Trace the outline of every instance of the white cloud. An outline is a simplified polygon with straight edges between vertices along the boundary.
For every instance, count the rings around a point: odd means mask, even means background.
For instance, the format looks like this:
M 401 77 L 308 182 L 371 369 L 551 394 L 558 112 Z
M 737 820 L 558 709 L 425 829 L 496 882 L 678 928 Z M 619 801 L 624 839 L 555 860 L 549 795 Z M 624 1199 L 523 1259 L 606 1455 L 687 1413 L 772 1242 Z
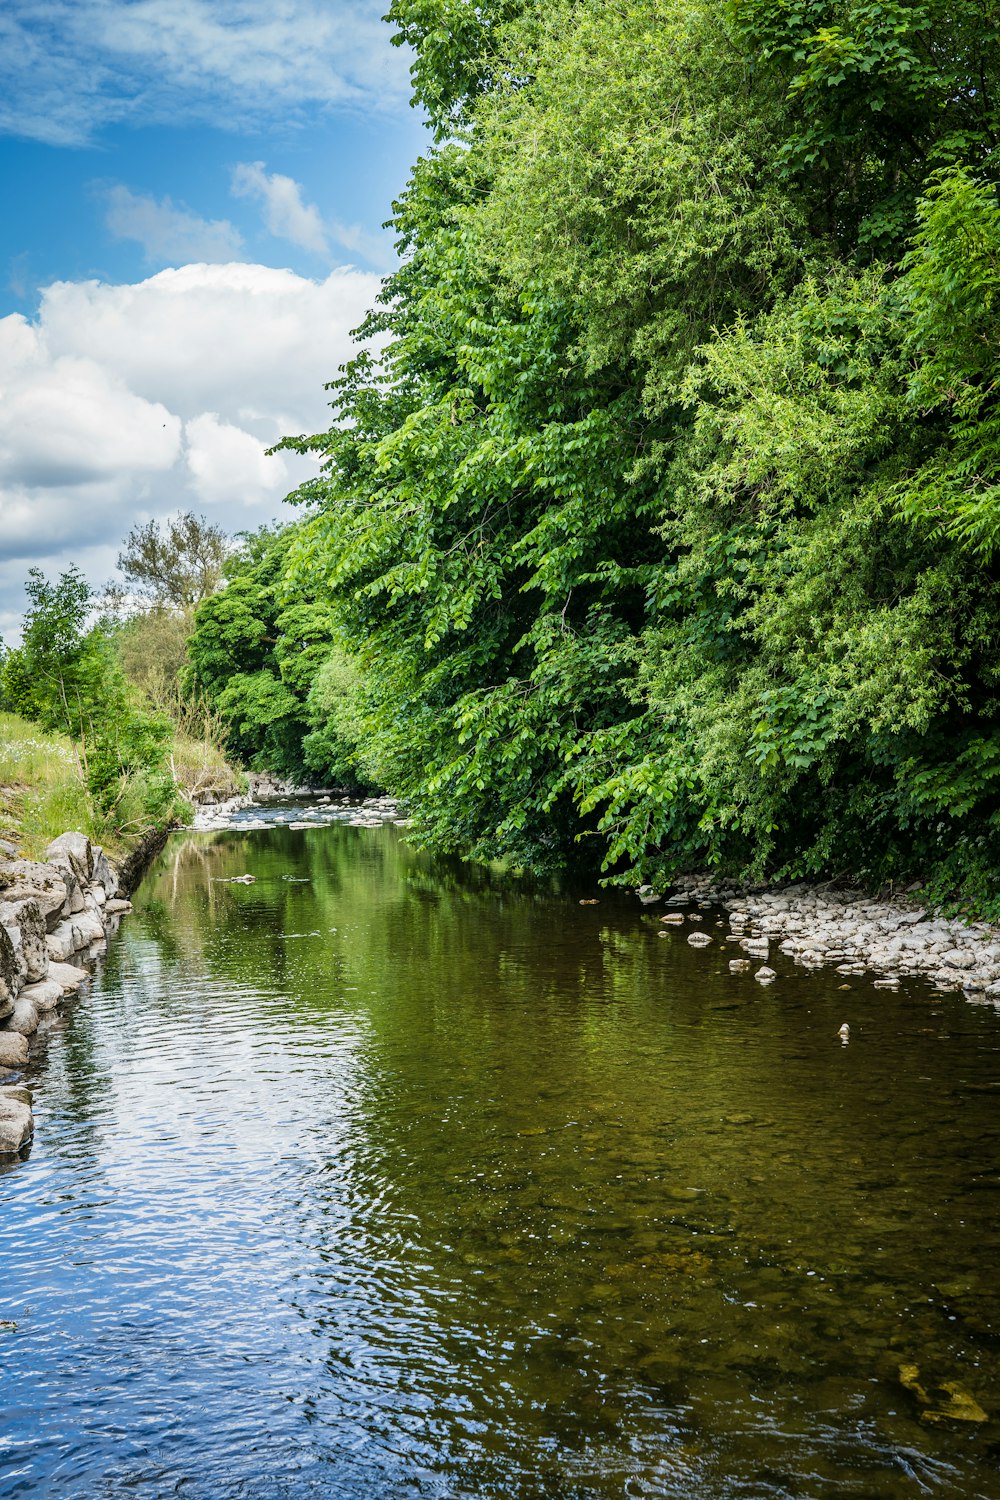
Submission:
M 314 254 L 328 257 L 333 243 L 361 256 L 371 264 L 386 269 L 391 262 L 392 250 L 389 237 L 372 234 L 358 225 L 346 225 L 333 218 L 324 220 L 316 206 L 303 202 L 301 186 L 293 179 L 280 173 L 268 173 L 264 161 L 241 163 L 233 169 L 231 186 L 234 196 L 254 199 L 262 205 L 266 227 L 271 234 Z
M 239 197 L 249 197 L 262 202 L 266 226 L 271 234 L 315 254 L 326 255 L 330 249 L 327 234 L 318 208 L 302 201 L 300 186 L 294 179 L 277 173 L 267 174 L 264 162 L 238 164 L 232 175 L 232 192 Z
M 134 194 L 123 184 L 115 184 L 107 190 L 107 227 L 116 238 L 134 240 L 142 245 L 146 258 L 150 263 L 230 262 L 241 258 L 243 243 L 241 234 L 229 220 L 205 220 L 181 205 L 175 206 L 169 197 L 158 200 L 151 196 Z
M 222 504 L 256 506 L 289 489 L 289 468 L 281 455 L 269 455 L 258 440 L 241 427 L 220 420 L 217 414 L 209 412 L 192 419 L 185 426 L 185 460 L 191 476 L 192 488 L 200 503 L 214 508 Z
M 58 144 L 80 144 L 108 123 L 175 123 L 181 118 L 231 128 L 277 116 L 286 121 L 298 110 L 319 105 L 391 109 L 403 107 L 408 94 L 407 57 L 390 43 L 390 29 L 381 22 L 382 0 L 213 0 L 19 0 L 5 0 L 0 12 L 0 131 Z
M 256 264 L 195 264 L 159 273 L 138 284 L 57 283 L 45 289 L 37 319 L 14 314 L 0 320 L 0 615 L 17 609 L 9 588 L 35 561 L 55 572 L 84 556 L 108 558 L 134 522 L 192 509 L 235 531 L 276 515 L 284 494 L 312 470 L 307 461 L 283 454 L 267 457 L 264 450 L 286 433 L 323 430 L 330 420 L 324 384 L 353 350 L 350 334 L 376 296 L 380 281 L 372 274 L 340 268 L 320 282 Z

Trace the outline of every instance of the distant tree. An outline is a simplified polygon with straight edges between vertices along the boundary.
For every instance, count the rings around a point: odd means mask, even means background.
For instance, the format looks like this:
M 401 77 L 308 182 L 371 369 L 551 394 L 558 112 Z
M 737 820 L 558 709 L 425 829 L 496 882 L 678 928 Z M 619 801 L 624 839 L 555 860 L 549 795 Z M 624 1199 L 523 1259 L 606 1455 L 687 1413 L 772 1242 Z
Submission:
M 104 621 L 92 619 L 96 598 L 87 581 L 76 567 L 71 567 L 54 582 L 32 567 L 25 586 L 28 602 L 21 645 L 5 653 L 0 668 L 0 699 L 13 711 L 48 728 L 68 733 L 76 743 L 82 776 L 100 811 L 109 816 L 118 817 L 126 792 L 141 787 L 139 802 L 144 817 L 168 822 L 174 812 L 174 785 L 164 766 L 169 722 L 135 701 Z
M 224 562 L 230 549 L 228 539 L 222 530 L 188 511 L 160 525 L 155 521 L 133 527 L 126 537 L 117 565 L 129 584 L 140 594 L 157 605 L 186 609 L 195 605 L 215 591 L 221 582 Z

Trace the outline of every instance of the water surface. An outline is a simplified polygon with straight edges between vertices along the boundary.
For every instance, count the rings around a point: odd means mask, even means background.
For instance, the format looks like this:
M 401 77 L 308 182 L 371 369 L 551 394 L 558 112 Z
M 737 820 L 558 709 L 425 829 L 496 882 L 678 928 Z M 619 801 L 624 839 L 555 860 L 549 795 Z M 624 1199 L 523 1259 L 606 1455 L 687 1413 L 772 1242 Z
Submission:
M 396 828 L 333 827 L 176 838 L 146 881 L 96 980 L 35 1048 L 37 1145 L 0 1179 L 0 1314 L 18 1327 L 1 1335 L 0 1496 L 226 1500 L 407 1500 L 811 1497 L 1000 1497 L 1000 1016 L 919 984 L 897 995 L 784 965 L 770 989 L 730 973 L 717 912 L 700 913 L 714 946 L 696 951 L 632 898 L 601 893 L 601 902 L 416 855 Z M 955 1419 L 967 1397 L 987 1414 L 987 1422 Z

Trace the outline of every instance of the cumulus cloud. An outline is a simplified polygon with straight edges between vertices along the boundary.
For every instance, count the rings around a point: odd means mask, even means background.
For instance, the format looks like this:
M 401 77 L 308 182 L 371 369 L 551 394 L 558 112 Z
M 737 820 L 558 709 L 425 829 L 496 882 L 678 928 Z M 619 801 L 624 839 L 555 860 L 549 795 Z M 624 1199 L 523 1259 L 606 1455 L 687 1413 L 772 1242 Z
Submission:
M 391 261 L 391 245 L 387 237 L 374 235 L 357 225 L 346 225 L 333 218 L 324 219 L 316 206 L 303 202 L 301 186 L 293 179 L 280 173 L 267 173 L 265 162 L 239 163 L 232 172 L 231 186 L 234 196 L 254 199 L 262 205 L 265 225 L 271 234 L 314 254 L 329 257 L 332 244 L 336 244 L 362 257 L 373 265 L 387 268 Z
M 262 504 L 287 491 L 289 484 L 288 467 L 282 456 L 267 453 L 259 441 L 243 428 L 221 420 L 216 413 L 207 412 L 189 421 L 185 427 L 185 461 L 191 477 L 191 486 L 199 501 L 206 506 Z
M 242 236 L 229 220 L 205 220 L 181 205 L 174 205 L 169 196 L 159 200 L 150 195 L 133 194 L 125 185 L 117 184 L 107 189 L 106 226 L 116 238 L 136 241 L 142 245 L 147 261 L 153 263 L 228 262 L 240 259 L 243 246 Z
M 17 612 L 9 587 L 36 561 L 53 572 L 85 557 L 110 557 L 133 523 L 194 508 L 230 530 L 252 527 L 277 513 L 284 494 L 311 471 L 305 460 L 264 452 L 285 433 L 323 430 L 329 417 L 323 385 L 352 351 L 351 333 L 379 291 L 376 275 L 339 268 L 320 282 L 257 264 L 194 264 L 161 272 L 137 284 L 57 283 L 45 289 L 36 319 L 14 314 L 0 320 L 0 613 Z
M 238 164 L 232 175 L 232 190 L 235 196 L 254 198 L 263 205 L 265 222 L 270 233 L 312 253 L 324 255 L 329 251 L 328 237 L 320 213 L 315 206 L 303 202 L 299 185 L 293 178 L 277 173 L 267 174 L 264 162 Z
M 401 108 L 408 95 L 407 58 L 391 45 L 389 29 L 381 22 L 384 0 L 248 0 L 45 0 L 5 0 L 0 10 L 0 131 L 62 145 L 86 142 L 104 125 L 122 121 L 132 124 L 173 123 L 180 117 L 229 128 L 278 116 L 287 121 L 297 109 L 329 105 L 385 109 Z

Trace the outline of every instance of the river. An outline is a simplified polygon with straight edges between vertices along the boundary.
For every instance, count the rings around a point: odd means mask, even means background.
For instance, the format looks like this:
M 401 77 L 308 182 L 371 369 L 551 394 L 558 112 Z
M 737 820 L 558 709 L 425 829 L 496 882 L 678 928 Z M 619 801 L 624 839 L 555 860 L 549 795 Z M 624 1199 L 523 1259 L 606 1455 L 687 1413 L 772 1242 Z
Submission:
M 696 951 L 630 896 L 537 884 L 416 854 L 400 829 L 339 826 L 175 837 L 146 879 L 96 978 L 33 1049 L 36 1145 L 0 1177 L 1 1317 L 18 1325 L 1 1331 L 0 1496 L 245 1500 L 600 1500 L 683 1496 L 687 1500 L 908 1500 L 915 1495 L 1000 1498 L 1000 1014 L 916 982 L 896 994 L 777 961 L 773 986 L 728 973 L 724 943 Z

